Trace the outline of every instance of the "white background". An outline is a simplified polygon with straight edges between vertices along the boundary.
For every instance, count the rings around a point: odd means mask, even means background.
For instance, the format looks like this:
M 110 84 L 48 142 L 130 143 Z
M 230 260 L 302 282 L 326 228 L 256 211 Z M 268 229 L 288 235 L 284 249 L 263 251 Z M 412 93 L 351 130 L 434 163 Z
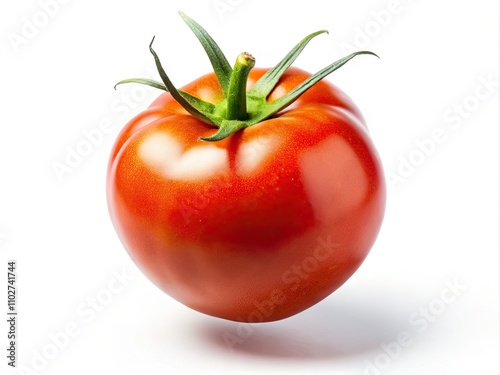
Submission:
M 17 371 L 7 367 L 7 323 L 0 330 L 0 374 L 317 374 L 494 375 L 499 373 L 498 208 L 498 49 L 499 41 L 498 2 L 492 0 L 458 1 L 446 0 L 309 1 L 230 0 L 212 1 L 71 1 L 43 10 L 39 1 L 4 1 L 0 7 L 1 42 L 0 227 L 0 311 L 6 311 L 7 259 L 17 260 L 18 313 Z M 182 9 L 210 32 L 231 61 L 239 52 L 249 51 L 257 58 L 257 66 L 272 66 L 303 36 L 324 28 L 331 32 L 312 41 L 295 65 L 313 72 L 346 54 L 345 46 L 375 51 L 382 59 L 361 55 L 328 78 L 351 96 L 364 113 L 389 179 L 387 212 L 381 233 L 366 262 L 343 287 L 315 307 L 284 321 L 249 327 L 209 317 L 192 311 L 168 297 L 144 278 L 125 253 L 108 218 L 105 196 L 105 174 L 108 155 L 118 131 L 132 115 L 146 108 L 159 92 L 124 86 L 115 92 L 112 87 L 119 79 L 155 74 L 147 45 L 156 34 L 156 48 L 174 83 L 180 86 L 210 70 L 210 65 L 195 37 L 176 13 Z M 86 139 L 83 132 L 98 128 L 102 121 L 112 125 L 111 132 L 60 179 L 54 171 L 54 163 L 65 163 L 69 148 L 75 149 Z M 440 141 L 423 154 L 416 144 L 437 134 Z M 229 347 L 222 337 L 237 337 L 242 340 Z M 73 334 L 66 340 L 64 330 Z M 36 30 L 26 24 L 36 22 Z

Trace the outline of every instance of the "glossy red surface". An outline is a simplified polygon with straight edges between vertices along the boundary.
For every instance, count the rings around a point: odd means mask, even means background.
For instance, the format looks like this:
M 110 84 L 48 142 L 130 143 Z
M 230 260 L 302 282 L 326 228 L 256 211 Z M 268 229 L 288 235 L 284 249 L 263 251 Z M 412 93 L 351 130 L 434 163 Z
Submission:
M 291 106 L 273 118 L 240 131 L 224 140 L 212 143 L 197 140 L 215 133 L 215 129 L 191 117 L 165 92 L 147 110 L 129 122 L 118 137 L 109 162 L 107 195 L 110 215 L 121 240 L 138 267 L 160 288 L 174 298 L 193 309 L 222 318 L 243 321 L 270 321 L 285 318 L 304 310 L 326 297 L 343 284 L 363 262 L 375 240 L 382 222 L 385 204 L 385 187 L 381 164 L 360 112 L 348 97 L 332 85 L 322 81 L 309 90 Z M 218 102 L 222 97 L 215 75 L 209 74 L 186 86 L 184 90 L 209 102 Z M 306 72 L 290 67 L 267 100 L 273 100 L 285 94 L 310 75 Z M 266 69 L 253 69 L 250 75 L 249 86 L 265 73 Z

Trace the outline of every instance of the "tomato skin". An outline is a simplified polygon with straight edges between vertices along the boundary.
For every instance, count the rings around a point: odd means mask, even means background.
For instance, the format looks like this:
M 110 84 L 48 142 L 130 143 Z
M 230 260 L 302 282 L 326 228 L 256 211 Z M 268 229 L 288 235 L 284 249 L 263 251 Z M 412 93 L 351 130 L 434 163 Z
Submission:
M 345 94 L 329 83 L 321 81 L 275 117 L 240 131 L 221 141 L 211 143 L 198 140 L 214 133 L 215 129 L 192 117 L 166 93 L 159 96 L 147 110 L 130 121 L 121 132 L 113 148 L 108 167 L 107 192 L 110 215 L 121 240 L 134 262 L 159 288 L 180 302 L 203 313 L 230 320 L 250 322 L 273 321 L 291 316 L 319 302 L 341 286 L 363 262 L 374 242 L 381 226 L 385 205 L 385 185 L 380 161 L 360 112 Z M 214 74 L 207 74 L 182 89 L 211 103 L 221 100 L 222 94 Z M 287 93 L 310 75 L 296 68 L 289 68 L 268 98 L 270 102 Z M 255 69 L 250 72 L 249 87 L 267 70 Z

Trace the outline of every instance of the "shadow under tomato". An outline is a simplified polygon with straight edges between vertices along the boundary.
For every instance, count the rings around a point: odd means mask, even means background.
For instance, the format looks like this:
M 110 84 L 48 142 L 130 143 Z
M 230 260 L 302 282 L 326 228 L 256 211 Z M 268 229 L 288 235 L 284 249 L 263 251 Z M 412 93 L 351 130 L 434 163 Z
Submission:
M 197 327 L 201 337 L 211 345 L 228 352 L 247 355 L 294 359 L 327 359 L 353 356 L 379 349 L 381 344 L 396 340 L 401 332 L 408 329 L 408 317 L 411 310 L 403 307 L 399 298 L 381 300 L 372 296 L 343 297 L 336 298 L 335 294 L 300 314 L 281 321 L 257 324 L 247 324 L 214 319 L 204 320 L 202 327 Z

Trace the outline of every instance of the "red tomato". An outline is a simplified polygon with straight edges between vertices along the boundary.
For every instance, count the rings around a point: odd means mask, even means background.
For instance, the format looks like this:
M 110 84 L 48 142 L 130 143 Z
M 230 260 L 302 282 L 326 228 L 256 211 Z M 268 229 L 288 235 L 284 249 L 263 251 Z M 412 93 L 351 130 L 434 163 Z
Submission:
M 363 262 L 375 240 L 382 222 L 385 204 L 385 185 L 380 161 L 361 114 L 353 103 L 342 91 L 325 81 L 320 81 L 284 110 L 264 121 L 239 131 L 220 141 L 207 143 L 198 139 L 214 134 L 214 128 L 188 114 L 168 93 L 164 93 L 145 111 L 130 121 L 119 135 L 110 157 L 107 181 L 107 194 L 110 214 L 120 238 L 134 262 L 159 288 L 180 302 L 203 313 L 231 320 L 253 322 L 278 320 L 291 316 L 319 302 L 341 286 Z M 214 74 L 208 74 L 184 87 L 184 91 L 211 103 L 222 101 L 224 95 Z M 288 68 L 268 98 L 270 102 L 288 93 L 311 75 L 297 68 Z M 250 71 L 248 88 L 266 72 L 265 68 Z

